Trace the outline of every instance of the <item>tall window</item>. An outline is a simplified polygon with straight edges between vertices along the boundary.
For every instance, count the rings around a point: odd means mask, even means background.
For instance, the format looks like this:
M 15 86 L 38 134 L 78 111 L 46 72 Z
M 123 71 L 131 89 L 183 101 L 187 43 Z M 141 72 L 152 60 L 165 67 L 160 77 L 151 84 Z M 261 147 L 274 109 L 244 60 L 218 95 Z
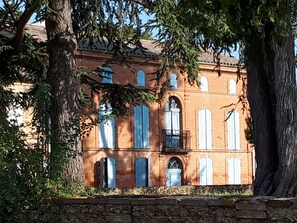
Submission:
M 112 109 L 110 105 L 111 104 L 103 104 L 99 106 L 99 147 L 102 148 L 115 148 L 115 121 L 114 117 L 110 116 L 112 115 Z
M 139 87 L 145 86 L 145 74 L 143 70 L 139 70 L 137 73 L 137 86 L 141 86 Z
M 200 185 L 211 185 L 213 184 L 212 177 L 213 174 L 212 161 L 210 158 L 204 158 L 200 159 L 200 174 L 199 172 L 200 180 Z
M 149 134 L 150 136 L 149 125 L 149 111 L 148 107 L 141 105 L 142 106 L 138 106 L 134 107 L 134 140 L 135 148 L 149 148 L 150 144 L 149 142 L 150 140 Z
M 229 94 L 236 94 L 236 84 L 235 80 L 231 79 L 230 81 L 229 79 L 229 88 L 228 91 L 229 89 Z
M 115 159 L 108 157 L 106 158 L 101 158 L 100 163 L 100 187 L 103 188 L 115 188 L 116 186 L 116 163 Z
M 102 81 L 100 82 L 105 83 L 112 83 L 112 69 L 109 67 L 104 67 L 103 70 L 104 70 L 101 75 L 102 75 Z
M 170 77 L 170 88 L 173 89 L 177 89 L 178 85 L 177 75 L 175 74 L 171 74 Z
M 181 186 L 182 182 L 182 164 L 180 160 L 178 158 L 174 157 L 169 160 L 166 172 L 166 186 Z
M 202 92 L 208 92 L 208 81 L 206 77 L 202 76 L 200 80 L 200 88 Z
M 149 186 L 150 182 L 150 174 L 149 159 L 144 157 L 140 157 L 142 158 L 137 158 L 135 162 L 136 187 L 142 187 Z
M 241 166 L 240 159 L 236 158 L 230 158 L 228 161 L 228 184 L 241 184 Z
M 176 98 L 174 97 L 169 97 L 169 98 L 166 103 L 165 112 L 165 121 L 166 135 L 165 144 L 166 142 L 166 147 L 171 148 L 179 148 L 181 147 L 180 142 L 180 108 Z
M 211 112 L 207 109 L 202 109 L 204 110 L 200 110 L 198 116 L 199 116 L 198 121 L 199 119 L 199 148 L 202 149 L 211 149 L 212 145 L 212 131 L 211 116 Z
M 239 150 L 240 148 L 240 122 L 239 113 L 236 111 L 232 111 L 234 112 L 229 112 L 227 116 L 227 131 L 228 149 L 231 150 Z

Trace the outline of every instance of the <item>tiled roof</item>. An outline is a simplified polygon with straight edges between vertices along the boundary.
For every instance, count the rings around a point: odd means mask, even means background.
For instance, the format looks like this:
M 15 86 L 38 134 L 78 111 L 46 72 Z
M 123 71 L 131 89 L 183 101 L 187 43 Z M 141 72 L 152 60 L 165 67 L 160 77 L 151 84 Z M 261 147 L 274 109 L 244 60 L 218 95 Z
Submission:
M 144 56 L 153 57 L 157 57 L 161 51 L 161 47 L 159 46 L 155 40 L 141 40 L 142 46 L 144 47 L 145 51 L 138 49 L 135 50 L 135 47 L 131 45 L 130 47 L 131 49 L 130 54 L 133 56 L 138 56 L 142 57 Z M 111 52 L 112 48 L 110 45 L 102 43 L 96 42 L 95 41 L 92 45 L 88 40 L 84 40 L 79 42 L 79 50 L 82 50 L 98 52 Z M 29 25 L 26 27 L 26 31 L 32 35 L 36 36 L 36 37 L 42 41 L 46 41 L 46 34 L 44 26 L 33 25 Z M 237 66 L 238 60 L 235 58 L 222 54 L 219 56 L 221 65 L 232 66 Z M 214 58 L 212 53 L 210 52 L 201 52 L 200 58 L 199 59 L 201 63 L 214 64 Z

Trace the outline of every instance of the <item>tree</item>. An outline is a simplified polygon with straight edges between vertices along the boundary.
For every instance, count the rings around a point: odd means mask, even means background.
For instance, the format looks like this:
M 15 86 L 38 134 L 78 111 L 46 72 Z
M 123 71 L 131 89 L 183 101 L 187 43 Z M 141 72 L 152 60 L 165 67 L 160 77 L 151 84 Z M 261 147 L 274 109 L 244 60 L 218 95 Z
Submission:
M 129 44 L 133 44 L 141 48 L 139 37 L 148 34 L 141 30 L 139 19 L 140 9 L 137 4 L 132 1 L 123 1 L 119 0 L 111 1 L 74 1 L 67 0 L 62 2 L 57 0 L 45 1 L 13 1 L 3 0 L 1 9 L 0 22 L 0 30 L 4 31 L 2 53 L 0 61 L 4 68 L 2 73 L 3 80 L 7 78 L 6 85 L 12 84 L 16 81 L 28 81 L 34 85 L 33 90 L 29 93 L 31 101 L 24 99 L 24 103 L 35 105 L 34 122 L 39 133 L 44 134 L 51 147 L 49 178 L 55 181 L 60 180 L 63 185 L 69 188 L 82 188 L 84 184 L 83 164 L 80 137 L 80 116 L 81 108 L 78 100 L 80 80 L 82 84 L 89 84 L 92 90 L 104 92 L 103 102 L 112 104 L 115 115 L 124 115 L 128 110 L 130 105 L 154 100 L 152 92 L 145 90 L 138 90 L 131 85 L 101 84 L 85 72 L 77 73 L 74 57 L 74 53 L 77 48 L 77 41 L 87 38 L 92 42 L 97 41 L 112 45 L 114 53 L 113 62 L 126 63 L 130 51 Z M 43 66 L 34 64 L 35 68 L 30 65 L 30 58 L 41 58 L 37 51 L 31 54 L 23 55 L 22 60 L 11 60 L 15 55 L 19 55 L 27 37 L 25 30 L 26 25 L 35 12 L 37 15 L 37 19 L 46 21 L 48 63 L 47 73 Z M 39 63 L 47 65 L 47 61 L 43 58 Z M 95 75 L 100 75 L 100 68 Z M 4 83 L 0 82 L 3 88 Z M 13 37 L 9 37 L 12 33 Z
M 219 53 L 225 51 L 229 52 L 239 42 L 243 47 L 243 56 L 247 71 L 248 86 L 247 93 L 252 116 L 257 167 L 254 188 L 254 195 L 271 195 L 279 197 L 297 196 L 296 169 L 297 155 L 295 151 L 297 146 L 296 135 L 297 131 L 296 120 L 296 94 L 295 71 L 294 38 L 296 23 L 296 2 L 287 0 L 283 1 L 213 1 L 165 1 L 159 1 L 155 8 L 156 20 L 161 25 L 159 35 L 163 39 L 166 46 L 164 53 L 182 48 L 186 58 L 191 58 L 189 53 L 193 50 L 208 49 Z M 196 62 L 191 60 L 189 64 Z

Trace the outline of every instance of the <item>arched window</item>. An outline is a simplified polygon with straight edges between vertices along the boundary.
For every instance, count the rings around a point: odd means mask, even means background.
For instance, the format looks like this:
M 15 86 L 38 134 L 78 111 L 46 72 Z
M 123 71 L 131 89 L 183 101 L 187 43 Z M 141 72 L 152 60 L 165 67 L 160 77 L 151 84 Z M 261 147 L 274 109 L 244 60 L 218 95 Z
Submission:
M 149 186 L 150 184 L 150 166 L 149 159 L 144 157 L 140 157 L 135 160 L 135 173 L 136 187 L 142 187 Z
M 208 81 L 206 77 L 202 76 L 200 80 L 200 88 L 202 92 L 208 92 Z
M 100 187 L 103 188 L 115 188 L 116 186 L 116 160 L 112 158 L 108 157 L 106 158 L 101 158 L 100 163 Z
M 112 114 L 112 107 L 109 105 L 111 104 L 103 104 L 99 106 L 99 148 L 115 148 L 115 120 L 113 116 L 111 116 Z
M 228 161 L 228 184 L 241 184 L 241 164 L 240 159 L 236 158 L 230 158 Z
M 103 70 L 104 70 L 101 75 L 102 75 L 102 81 L 100 82 L 105 83 L 110 83 L 111 85 L 112 81 L 112 69 L 109 67 L 104 67 Z
M 167 148 L 181 148 L 180 135 L 180 108 L 177 97 L 169 97 L 166 103 L 165 112 L 165 125 L 166 133 L 165 144 L 167 145 L 163 145 Z
M 212 130 L 211 117 L 211 113 L 208 109 L 204 109 L 199 111 L 198 116 L 199 124 L 198 122 L 199 128 L 199 148 L 202 149 L 211 149 L 212 145 Z
M 181 186 L 182 182 L 182 164 L 180 160 L 178 158 L 174 157 L 170 159 L 167 166 L 166 175 L 166 186 Z
M 234 112 L 228 112 L 227 119 L 227 135 L 228 149 L 231 150 L 239 150 L 240 148 L 240 122 L 239 113 L 236 111 L 232 111 Z
M 150 144 L 149 142 L 150 140 L 150 133 L 149 128 L 150 130 L 149 123 L 149 108 L 146 106 L 140 105 L 142 106 L 135 106 L 134 109 L 134 140 L 135 148 L 149 148 Z
M 199 175 L 200 179 L 200 185 L 212 185 L 213 183 L 212 178 L 213 174 L 212 161 L 210 158 L 204 158 L 200 159 L 200 171 Z
M 236 84 L 235 80 L 231 79 L 230 81 L 229 79 L 229 94 L 236 94 Z
M 175 74 L 171 74 L 170 77 L 170 88 L 173 89 L 177 89 L 178 85 L 177 75 Z
M 143 70 L 139 70 L 137 73 L 137 86 L 141 87 L 144 86 L 145 86 L 145 74 Z

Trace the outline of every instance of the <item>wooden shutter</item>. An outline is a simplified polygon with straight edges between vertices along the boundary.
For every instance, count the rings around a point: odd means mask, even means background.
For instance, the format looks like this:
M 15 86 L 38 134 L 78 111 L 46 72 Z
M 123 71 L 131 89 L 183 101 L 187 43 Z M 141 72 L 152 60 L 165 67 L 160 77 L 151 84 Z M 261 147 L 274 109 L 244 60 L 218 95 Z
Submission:
M 149 134 L 150 136 L 149 121 L 149 111 L 148 107 L 144 106 L 136 106 L 134 109 L 134 138 L 135 148 L 149 148 L 150 144 L 149 141 L 150 139 Z
M 142 115 L 141 108 L 140 106 L 136 106 L 135 108 L 134 106 L 134 140 L 135 148 L 142 148 Z
M 212 161 L 210 158 L 202 158 L 200 161 L 200 170 L 199 174 L 200 178 L 200 185 L 212 185 L 213 183 L 212 174 L 213 176 Z
M 142 106 L 142 138 L 143 143 L 142 147 L 145 148 L 149 148 L 150 146 L 150 127 L 149 112 L 149 108 L 146 106 Z
M 99 170 L 100 174 L 99 172 L 100 176 L 100 180 L 99 184 L 101 188 L 103 188 L 107 187 L 106 176 L 106 165 L 105 167 L 106 158 L 101 158 L 100 161 L 100 172 Z
M 234 184 L 241 184 L 241 164 L 240 159 L 236 158 L 234 158 L 234 168 L 235 166 L 234 171 Z
M 230 150 L 234 150 L 235 148 L 235 117 L 234 112 L 230 113 L 230 111 L 227 116 L 228 120 L 227 118 L 227 132 L 228 130 L 227 134 L 228 138 L 227 144 L 228 142 L 228 149 Z
M 116 186 L 116 163 L 115 159 L 108 157 L 107 160 L 107 187 L 110 188 L 115 188 Z
M 209 149 L 213 148 L 212 147 L 212 131 L 211 116 L 211 112 L 209 110 L 205 109 L 205 116 L 206 124 L 205 122 L 206 132 L 205 130 L 206 137 L 206 141 L 205 145 L 206 147 L 204 148 Z
M 238 150 L 240 149 L 240 120 L 239 113 L 235 111 L 234 114 L 234 121 L 235 127 L 234 125 L 235 133 L 235 149 Z
M 200 172 L 199 170 L 200 174 L 199 172 L 200 181 L 200 185 L 207 185 L 207 180 L 206 176 L 207 178 L 206 174 L 207 170 L 206 167 L 207 169 L 206 164 L 206 158 L 202 158 L 201 160 L 200 158 Z
M 234 177 L 235 179 L 234 172 L 234 158 L 230 158 L 228 161 L 228 177 L 229 181 L 228 179 L 228 184 L 235 184 L 235 180 Z
M 136 181 L 136 187 L 141 187 L 148 186 L 148 180 L 149 177 L 148 172 L 148 159 L 143 157 L 139 158 L 137 158 L 135 162 Z
M 240 159 L 236 158 L 230 158 L 228 161 L 228 170 L 229 180 L 229 184 L 241 184 L 241 164 Z
M 107 119 L 103 116 L 109 115 L 112 113 L 112 109 L 110 105 L 108 104 L 106 105 L 100 105 L 99 112 L 99 118 L 100 122 L 99 127 L 99 148 L 115 148 L 115 119 L 111 117 Z M 102 118 L 100 121 L 100 117 Z
M 206 129 L 205 110 L 200 110 L 198 114 L 199 130 L 199 148 L 202 149 L 206 149 Z

